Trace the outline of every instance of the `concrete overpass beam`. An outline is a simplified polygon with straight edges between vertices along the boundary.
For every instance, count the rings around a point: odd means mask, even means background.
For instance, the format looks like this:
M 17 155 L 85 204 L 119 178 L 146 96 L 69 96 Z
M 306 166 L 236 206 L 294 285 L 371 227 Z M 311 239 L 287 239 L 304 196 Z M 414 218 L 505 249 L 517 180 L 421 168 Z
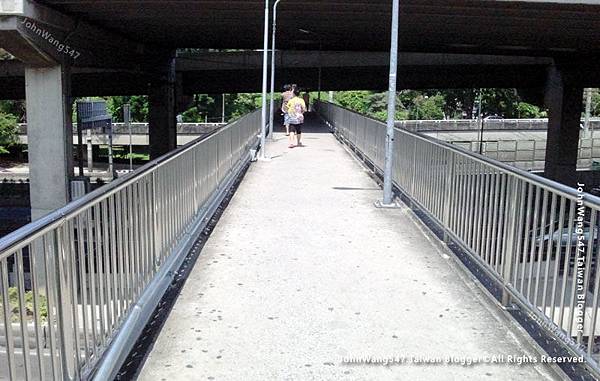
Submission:
M 176 148 L 177 144 L 176 129 L 176 82 L 175 61 L 174 54 L 171 54 L 167 57 L 162 57 L 154 68 L 149 88 L 149 141 L 150 157 L 154 159 Z
M 72 145 L 72 103 L 70 93 L 70 75 L 68 67 L 58 65 L 48 67 L 25 67 L 28 152 L 30 172 L 30 192 L 32 215 L 32 220 L 38 219 L 52 211 L 65 205 L 69 200 L 69 179 L 73 174 Z
M 20 60 L 32 66 L 38 66 L 42 67 L 51 66 L 56 62 L 67 63 L 71 66 L 102 68 L 117 68 L 133 72 L 139 72 L 141 68 L 140 62 L 144 62 L 144 46 L 121 35 L 115 33 L 108 29 L 95 26 L 84 21 L 80 18 L 64 14 L 37 1 L 27 0 L 0 0 L 0 46 Z
M 548 71 L 548 77 L 545 92 L 545 102 L 548 109 L 548 125 L 545 164 L 545 176 L 551 179 L 572 187 L 576 186 L 576 176 L 580 123 L 583 95 L 583 87 L 571 84 L 564 72 L 555 66 L 551 66 Z

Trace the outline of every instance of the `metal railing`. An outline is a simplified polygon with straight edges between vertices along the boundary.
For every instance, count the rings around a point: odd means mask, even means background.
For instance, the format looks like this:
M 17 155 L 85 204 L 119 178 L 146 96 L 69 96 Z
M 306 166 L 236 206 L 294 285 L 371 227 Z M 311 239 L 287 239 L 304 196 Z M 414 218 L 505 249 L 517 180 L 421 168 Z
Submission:
M 226 190 L 250 159 L 250 150 L 256 147 L 261 111 L 256 111 L 231 124 L 149 163 L 131 174 L 105 186 L 26 226 L 0 240 L 0 333 L 0 378 L 38 380 L 112 379 L 142 329 L 195 239 L 195 232 L 202 228 L 223 197 Z
M 546 140 L 536 140 L 532 139 L 520 140 L 508 140 L 484 141 L 481 144 L 481 151 L 484 156 L 503 162 L 524 170 L 533 171 L 543 171 L 545 166 Z M 594 162 L 600 161 L 600 138 L 588 139 L 590 138 L 581 138 L 579 141 L 578 150 L 577 169 L 591 169 L 595 166 Z M 447 142 L 473 152 L 480 152 L 480 142 L 476 141 L 461 141 L 453 140 Z
M 408 120 L 396 121 L 395 126 L 414 132 L 435 131 L 479 131 L 481 127 L 478 120 L 474 119 L 453 119 L 449 120 Z M 483 128 L 486 130 L 547 130 L 548 124 L 548 119 L 541 119 L 487 119 L 482 120 Z M 598 130 L 600 127 L 600 118 L 590 118 L 590 130 Z M 583 126 L 585 120 L 581 119 L 581 125 Z
M 228 124 L 219 122 L 211 123 L 189 123 L 177 123 L 176 127 L 177 131 L 177 134 L 186 134 L 199 135 Z M 147 122 L 133 122 L 131 125 L 132 134 L 147 135 L 149 130 L 149 126 Z M 117 122 L 112 124 L 113 132 L 115 134 L 122 134 L 126 135 L 130 133 L 126 123 Z M 18 135 L 27 135 L 27 123 L 18 123 Z M 77 135 L 77 124 L 73 122 L 73 134 Z
M 600 272 L 598 266 L 600 207 L 600 198 L 529 173 L 427 136 L 396 129 L 393 183 L 419 209 L 426 213 L 432 223 L 443 229 L 444 236 L 458 245 L 474 259 L 503 292 L 501 300 L 505 305 L 514 304 L 522 309 L 545 331 L 556 339 L 575 355 L 584 357 L 587 366 L 596 376 L 600 375 L 598 360 L 600 282 Z M 322 103 L 319 108 L 321 115 L 339 138 L 355 150 L 379 172 L 383 166 L 386 127 L 384 123 L 328 103 Z

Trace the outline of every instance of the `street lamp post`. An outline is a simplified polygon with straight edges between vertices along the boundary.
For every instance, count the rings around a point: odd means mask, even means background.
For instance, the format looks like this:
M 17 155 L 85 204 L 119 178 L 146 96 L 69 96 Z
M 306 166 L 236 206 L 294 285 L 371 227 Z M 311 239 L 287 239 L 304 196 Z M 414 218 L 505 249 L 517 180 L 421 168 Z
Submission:
M 269 117 L 269 135 L 271 140 L 273 140 L 273 134 L 274 112 L 274 94 L 275 72 L 275 58 L 276 36 L 276 29 L 277 7 L 281 0 L 277 0 L 274 4 L 273 9 L 272 35 L 271 48 L 271 69 L 270 100 L 270 105 L 269 110 L 270 114 Z
M 322 41 L 320 35 L 319 36 L 319 47 L 318 66 L 319 64 L 318 73 L 318 101 L 317 105 L 320 104 L 321 98 L 321 93 L 322 73 Z
M 268 64 L 268 43 L 269 35 L 268 37 L 269 25 L 269 0 L 265 0 L 264 19 L 264 30 L 263 53 L 262 94 L 261 127 L 261 132 L 260 141 L 261 147 L 260 158 L 265 159 L 267 158 L 266 153 L 266 143 L 265 139 L 266 133 L 266 111 L 267 104 L 266 100 L 267 94 L 267 86 Z
M 399 0 L 393 0 L 392 13 L 391 38 L 390 55 L 389 82 L 387 115 L 386 138 L 386 145 L 384 169 L 384 179 L 383 200 L 380 206 L 393 206 L 392 201 L 393 197 L 392 190 L 392 167 L 393 159 L 394 137 L 396 98 L 397 72 L 397 67 L 399 20 Z
M 479 129 L 479 154 L 483 154 L 483 137 L 484 127 L 482 117 L 482 90 L 480 87 L 479 91 L 478 104 L 478 113 L 477 117 Z
M 132 137 L 131 120 L 130 103 L 129 105 L 128 103 L 123 105 L 123 119 L 128 129 L 129 137 L 129 166 L 130 171 L 133 171 L 132 148 Z
M 221 123 L 225 123 L 225 94 L 222 94 L 222 114 Z
M 590 121 L 591 105 L 592 90 L 591 88 L 587 88 L 585 89 L 586 97 L 585 114 L 584 119 L 584 130 L 586 134 L 589 130 Z

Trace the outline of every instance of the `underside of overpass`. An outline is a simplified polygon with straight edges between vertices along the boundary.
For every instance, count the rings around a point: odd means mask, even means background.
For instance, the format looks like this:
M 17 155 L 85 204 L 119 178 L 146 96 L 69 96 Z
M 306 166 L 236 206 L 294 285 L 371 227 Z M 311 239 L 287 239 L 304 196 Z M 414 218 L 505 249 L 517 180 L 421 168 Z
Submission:
M 600 53 L 600 47 L 594 42 L 600 39 L 600 20 L 596 1 L 590 0 L 489 1 L 481 0 L 403 0 L 400 5 L 400 50 L 405 51 L 422 52 L 475 53 L 553 56 L 591 55 Z M 39 2 L 77 20 L 81 20 L 147 45 L 166 47 L 189 47 L 219 49 L 256 49 L 262 46 L 263 1 L 217 1 L 213 0 L 154 2 L 136 0 L 120 1 L 116 10 L 114 1 L 44 0 Z M 278 8 L 279 48 L 286 50 L 319 46 L 315 38 L 297 32 L 301 28 L 322 35 L 323 50 L 388 51 L 389 45 L 391 2 L 384 0 L 367 1 L 361 0 L 305 0 L 299 8 L 296 3 L 283 1 Z
M 399 59 L 398 89 L 435 88 L 514 87 L 537 90 L 540 94 L 546 79 L 545 70 L 554 63 L 553 59 L 545 57 L 531 57 L 488 55 L 473 55 L 437 53 L 403 53 Z M 389 54 L 385 52 L 315 51 L 277 51 L 276 56 L 276 89 L 287 83 L 301 83 L 303 88 L 316 90 L 318 86 L 318 70 L 322 68 L 322 90 L 387 90 L 389 69 Z M 176 72 L 183 94 L 260 92 L 262 77 L 262 51 L 216 52 L 206 51 L 190 55 L 179 54 L 176 58 Z M 121 69 L 83 68 L 74 66 L 71 73 L 72 81 L 71 95 L 75 97 L 91 96 L 134 95 L 147 93 L 150 74 Z M 4 85 L 0 90 L 0 99 L 23 99 L 25 86 L 25 64 L 17 60 L 0 61 L 0 76 Z
M 42 215 L 69 200 L 68 180 L 73 174 L 70 149 L 71 100 L 73 96 L 148 94 L 150 98 L 150 146 L 154 157 L 176 147 L 175 120 L 177 105 L 184 104 L 186 94 L 257 91 L 261 82 L 261 55 L 264 1 L 172 1 L 168 2 L 56 0 L 0 0 L 0 46 L 19 60 L 0 62 L 1 98 L 26 98 L 30 136 L 40 141 L 29 154 L 33 165 L 44 169 L 32 173 L 32 207 Z M 591 0 L 488 1 L 478 0 L 402 0 L 400 6 L 399 59 L 399 88 L 513 87 L 522 89 L 528 100 L 549 107 L 548 143 L 546 166 L 548 176 L 572 186 L 574 180 L 582 87 L 600 86 L 600 45 L 600 5 Z M 283 1 L 278 8 L 278 86 L 287 81 L 300 82 L 307 88 L 316 89 L 318 67 L 322 66 L 322 90 L 364 89 L 385 90 L 387 82 L 391 5 L 389 1 L 326 1 L 306 0 L 300 8 L 295 3 Z M 177 48 L 201 49 L 194 57 L 176 56 Z M 36 197 L 35 189 L 44 189 L 44 196 Z M 221 52 L 234 49 L 246 52 Z

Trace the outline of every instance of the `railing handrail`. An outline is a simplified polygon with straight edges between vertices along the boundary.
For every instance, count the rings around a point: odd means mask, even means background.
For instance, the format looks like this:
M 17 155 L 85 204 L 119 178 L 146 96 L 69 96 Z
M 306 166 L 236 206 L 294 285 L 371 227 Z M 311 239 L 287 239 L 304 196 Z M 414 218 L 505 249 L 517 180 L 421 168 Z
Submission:
M 433 119 L 418 119 L 412 120 L 395 120 L 395 123 L 410 122 L 451 122 L 458 121 L 463 122 L 468 121 L 472 121 L 475 119 L 443 119 L 439 120 Z M 326 100 L 321 100 L 320 103 L 330 104 L 332 105 L 356 114 L 371 120 L 383 123 L 385 124 L 385 122 L 367 115 L 361 114 L 345 106 L 330 102 Z M 500 119 L 502 120 L 494 119 L 499 121 L 548 121 L 548 118 L 532 118 L 528 119 Z M 588 120 L 593 121 L 600 121 L 600 117 L 592 117 Z M 487 123 L 491 120 L 485 120 Z M 585 120 L 582 117 L 581 120 Z M 491 121 L 495 121 L 493 118 Z
M 478 153 L 467 150 L 462 147 L 453 145 L 447 142 L 439 140 L 434 137 L 420 134 L 405 130 L 400 130 L 404 133 L 408 133 L 419 139 L 428 141 L 429 143 L 449 149 L 453 151 L 469 157 L 479 162 L 496 167 L 517 177 L 524 180 L 574 199 L 579 195 L 576 188 L 570 187 L 558 182 L 532 173 Z M 600 197 L 587 193 L 584 199 L 584 205 L 593 206 L 600 208 Z
M 239 119 L 229 122 L 177 122 L 177 126 L 203 126 L 222 125 L 226 125 L 234 122 Z M 150 122 L 129 122 L 133 126 L 148 126 Z M 128 123 L 122 122 L 112 122 L 112 126 L 123 126 Z M 22 123 L 17 123 L 17 127 L 27 127 L 28 123 L 24 122 Z M 73 122 L 71 126 L 77 126 L 77 122 Z M 589 120 L 595 120 L 593 118 Z
M 51 212 L 47 215 L 36 220 L 8 234 L 0 239 L 0 261 L 11 252 L 27 245 L 27 241 L 30 241 L 58 226 L 65 220 L 77 213 L 87 205 L 94 204 L 102 199 L 106 198 L 133 183 L 138 179 L 147 173 L 153 171 L 162 166 L 191 149 L 196 145 L 226 129 L 232 127 L 245 117 L 242 117 L 220 128 L 214 130 L 183 145 L 168 153 L 150 161 L 134 171 L 103 186 L 91 192 L 76 200 L 70 202 L 64 206 Z M 245 116 L 249 116 L 258 111 L 256 109 Z
M 559 193 L 567 197 L 576 199 L 579 194 L 576 189 L 560 183 L 509 165 L 496 160 L 465 149 L 440 140 L 434 137 L 403 129 L 396 126 L 395 128 L 403 133 L 405 133 L 438 146 L 443 147 L 452 151 L 471 158 L 477 161 L 497 168 L 503 171 L 508 172 L 517 177 L 542 187 Z M 600 208 L 600 198 L 585 192 L 584 205 Z M 359 113 L 342 106 L 325 101 L 320 102 L 335 106 L 385 126 L 385 123 L 379 120 Z
M 470 122 L 477 121 L 477 119 L 405 119 L 403 120 L 396 120 L 395 123 L 400 123 L 409 122 L 407 123 L 416 122 L 433 122 L 437 123 L 450 122 Z M 549 118 L 504 118 L 500 119 L 481 119 L 487 123 L 499 123 L 508 121 L 511 122 L 515 121 L 530 122 L 547 122 Z M 590 117 L 589 121 L 600 121 L 600 117 Z M 585 118 L 581 118 L 582 122 Z M 336 105 L 336 106 L 343 107 L 338 105 Z

